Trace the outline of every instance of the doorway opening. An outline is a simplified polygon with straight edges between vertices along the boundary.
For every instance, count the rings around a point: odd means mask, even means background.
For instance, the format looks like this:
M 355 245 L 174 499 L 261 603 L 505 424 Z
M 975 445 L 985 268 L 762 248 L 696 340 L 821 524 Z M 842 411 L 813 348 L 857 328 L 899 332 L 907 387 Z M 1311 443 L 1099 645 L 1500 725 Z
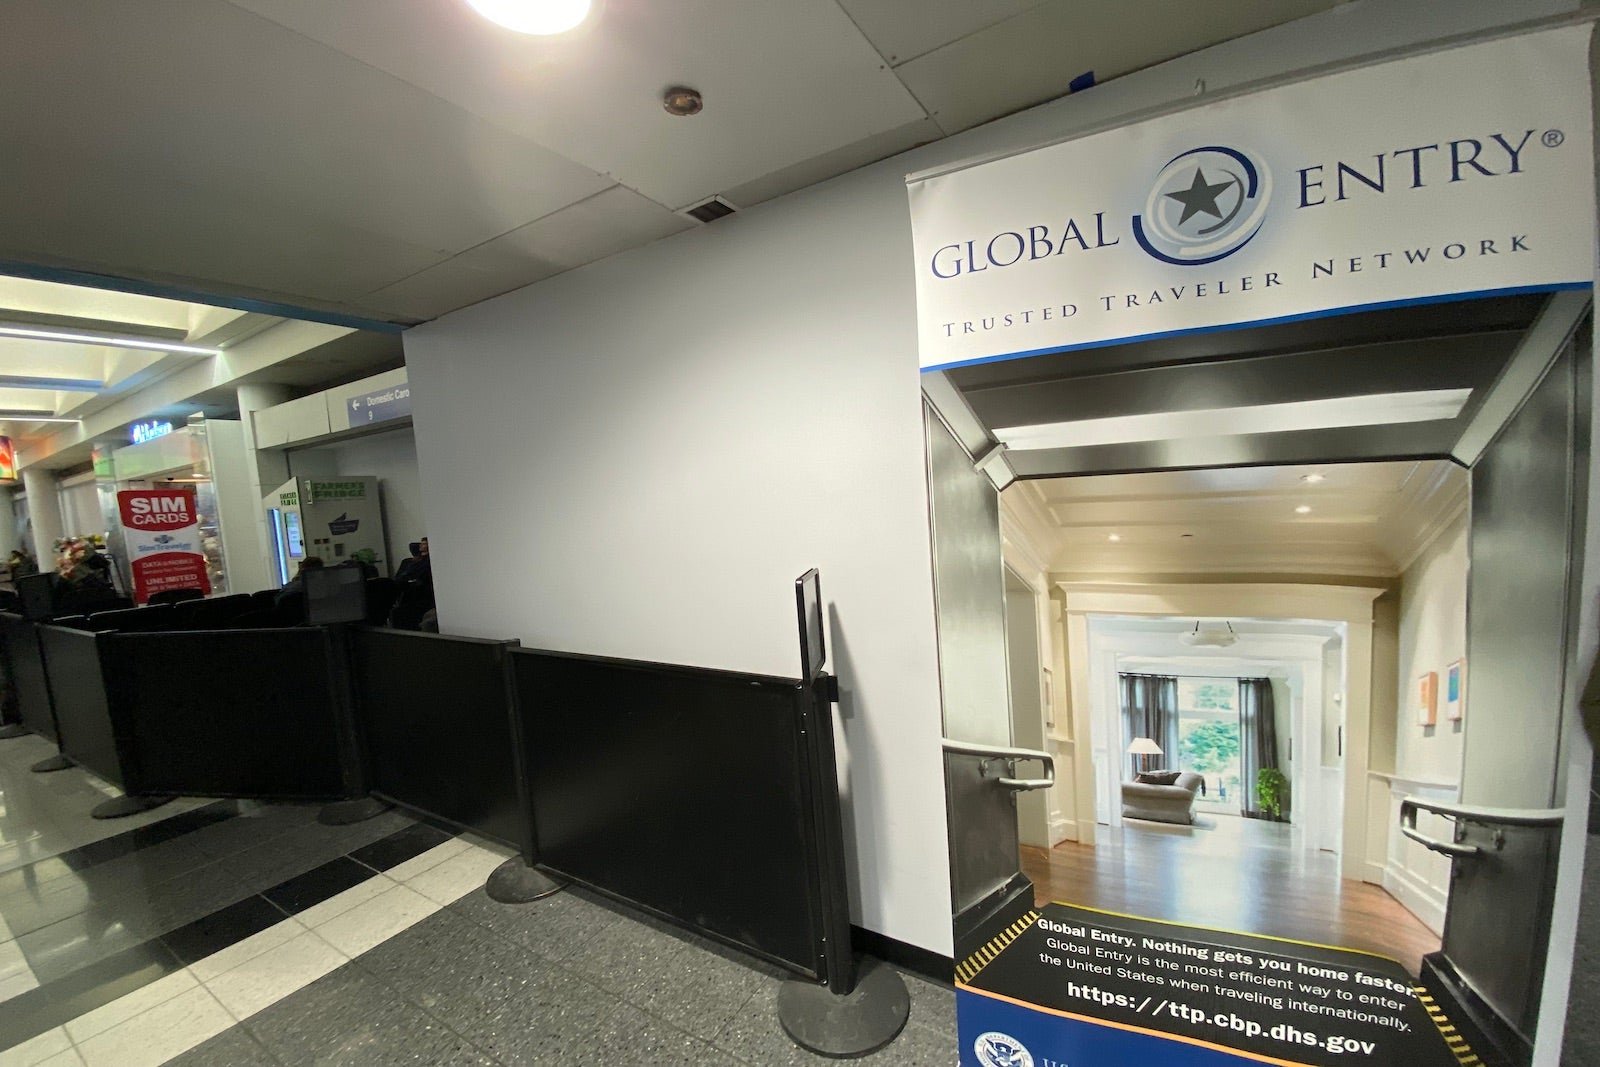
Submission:
M 1054 762 L 1054 783 L 1013 803 L 1016 867 L 979 873 L 953 844 L 952 865 L 988 894 L 956 895 L 958 957 L 965 929 L 979 934 L 1005 917 L 1004 893 L 1028 908 L 1053 900 L 1155 919 L 1350 947 L 1397 958 L 1416 976 L 1462 931 L 1469 908 L 1453 901 L 1451 862 L 1417 838 L 1449 839 L 1450 820 L 1425 813 L 1403 831 L 1403 804 L 1558 807 L 1566 657 L 1588 461 L 1588 295 L 1567 291 L 1403 308 L 966 367 L 927 375 L 935 563 L 947 736 L 990 727 L 982 742 L 1043 750 Z M 1534 952 L 1545 899 L 1514 901 L 1522 947 L 1496 939 L 1498 959 Z M 993 840 L 952 800 L 952 841 Z M 1006 700 L 981 701 L 983 678 L 1007 682 Z M 984 582 L 1004 610 L 975 611 Z M 966 687 L 959 723 L 951 720 L 952 696 Z M 995 527 L 975 539 L 962 518 Z M 995 621 L 1001 626 L 986 646 L 975 637 Z M 973 503 L 1000 490 L 993 513 Z M 1139 781 L 1158 769 L 1174 780 Z

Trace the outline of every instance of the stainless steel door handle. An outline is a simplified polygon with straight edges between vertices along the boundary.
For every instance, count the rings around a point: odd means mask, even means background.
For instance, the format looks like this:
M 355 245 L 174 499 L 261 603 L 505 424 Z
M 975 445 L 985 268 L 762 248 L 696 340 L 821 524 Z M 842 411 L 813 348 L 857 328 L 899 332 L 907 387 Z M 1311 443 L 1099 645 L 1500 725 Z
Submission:
M 985 778 L 991 778 L 1000 785 L 1016 791 L 1027 791 L 1048 788 L 1055 783 L 1054 757 L 1049 753 L 1039 750 L 994 746 L 955 741 L 947 738 L 943 740 L 944 752 L 979 757 L 984 760 L 981 773 Z M 1042 764 L 1044 778 L 1016 778 L 1016 764 L 1024 761 L 1036 761 Z M 1005 772 L 998 774 L 992 773 L 993 768 L 1000 764 L 1005 765 Z

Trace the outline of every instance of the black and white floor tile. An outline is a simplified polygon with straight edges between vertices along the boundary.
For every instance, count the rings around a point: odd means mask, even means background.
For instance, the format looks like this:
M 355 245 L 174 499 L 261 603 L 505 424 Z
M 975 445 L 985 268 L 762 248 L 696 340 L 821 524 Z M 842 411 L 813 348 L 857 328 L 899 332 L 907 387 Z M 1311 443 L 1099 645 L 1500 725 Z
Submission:
M 759 963 L 675 930 L 640 920 L 575 889 L 533 904 L 510 906 L 492 902 L 480 888 L 508 851 L 392 812 L 353 826 L 322 827 L 312 806 L 182 800 L 130 819 L 96 823 L 86 813 L 111 790 L 79 768 L 40 776 L 26 769 L 55 750 L 36 738 L 0 742 L 0 1067 L 283 1067 L 287 1065 L 796 1064 L 824 1061 L 797 1048 L 781 1031 L 774 1008 L 780 976 Z M 953 991 L 908 975 L 913 998 L 912 1020 L 897 1041 L 865 1062 L 888 1065 L 947 1065 L 956 1062 Z

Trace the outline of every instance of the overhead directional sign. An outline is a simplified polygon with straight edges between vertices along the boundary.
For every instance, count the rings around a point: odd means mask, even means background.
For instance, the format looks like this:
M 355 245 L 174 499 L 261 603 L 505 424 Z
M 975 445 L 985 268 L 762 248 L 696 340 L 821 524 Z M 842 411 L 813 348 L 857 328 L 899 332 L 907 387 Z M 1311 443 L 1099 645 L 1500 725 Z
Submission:
M 351 428 L 407 417 L 411 414 L 411 396 L 409 385 L 403 384 L 384 390 L 350 398 L 346 405 Z

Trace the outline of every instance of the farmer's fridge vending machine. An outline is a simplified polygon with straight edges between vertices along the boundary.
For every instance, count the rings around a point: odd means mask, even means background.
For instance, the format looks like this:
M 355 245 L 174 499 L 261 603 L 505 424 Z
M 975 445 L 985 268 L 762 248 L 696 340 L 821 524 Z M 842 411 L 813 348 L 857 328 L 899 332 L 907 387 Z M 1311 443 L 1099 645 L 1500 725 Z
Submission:
M 301 561 L 309 556 L 319 557 L 328 567 L 354 559 L 374 565 L 382 575 L 390 572 L 382 514 L 379 479 L 374 476 L 338 475 L 301 477 L 288 481 L 264 499 L 273 549 L 275 575 L 281 586 L 293 578 Z

